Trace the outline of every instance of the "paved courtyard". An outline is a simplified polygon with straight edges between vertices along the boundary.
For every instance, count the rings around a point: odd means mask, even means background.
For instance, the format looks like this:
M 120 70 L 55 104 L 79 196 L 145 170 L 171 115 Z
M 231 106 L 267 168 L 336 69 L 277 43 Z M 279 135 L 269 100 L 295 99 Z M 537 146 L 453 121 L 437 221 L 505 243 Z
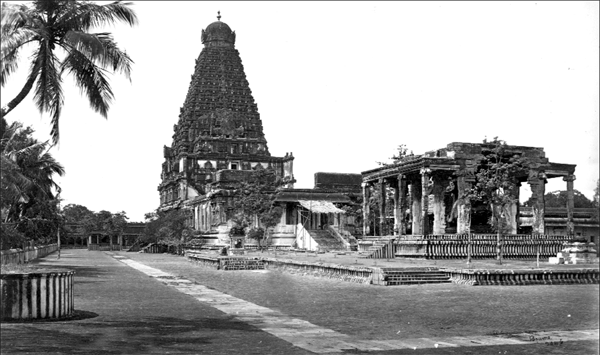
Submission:
M 450 284 L 386 287 L 355 284 L 333 280 L 299 276 L 270 271 L 219 271 L 191 264 L 182 257 L 168 254 L 156 254 L 92 252 L 76 249 L 63 251 L 59 261 L 54 254 L 41 260 L 41 264 L 75 269 L 75 318 L 63 321 L 39 321 L 23 323 L 1 323 L 2 354 L 48 353 L 55 354 L 298 354 L 324 353 L 424 354 L 598 354 L 599 285 L 512 286 L 473 287 Z

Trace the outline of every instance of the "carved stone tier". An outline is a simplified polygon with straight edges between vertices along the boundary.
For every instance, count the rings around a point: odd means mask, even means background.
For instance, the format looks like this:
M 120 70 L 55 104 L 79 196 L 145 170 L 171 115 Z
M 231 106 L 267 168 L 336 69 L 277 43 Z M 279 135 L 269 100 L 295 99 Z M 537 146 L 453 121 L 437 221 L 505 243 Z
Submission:
M 177 208 L 181 202 L 209 193 L 207 186 L 214 182 L 216 171 L 227 169 L 236 170 L 273 169 L 280 178 L 288 177 L 293 180 L 293 157 L 290 153 L 283 157 L 272 157 L 269 151 L 258 109 L 253 97 L 247 80 L 239 53 L 235 48 L 235 33 L 224 22 L 218 21 L 209 25 L 202 33 L 202 42 L 205 46 L 196 60 L 195 67 L 184 103 L 180 110 L 178 122 L 174 126 L 172 146 L 163 148 L 165 161 L 162 166 L 161 183 L 158 188 L 161 196 L 161 209 Z

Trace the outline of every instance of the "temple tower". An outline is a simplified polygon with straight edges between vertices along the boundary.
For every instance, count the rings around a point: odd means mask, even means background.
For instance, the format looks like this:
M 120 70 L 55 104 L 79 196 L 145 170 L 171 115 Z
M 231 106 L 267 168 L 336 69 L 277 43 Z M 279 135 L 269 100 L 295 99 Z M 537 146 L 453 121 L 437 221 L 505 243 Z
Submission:
M 191 81 L 178 121 L 174 126 L 173 141 L 171 147 L 164 146 L 164 162 L 162 166 L 161 183 L 158 187 L 160 193 L 161 209 L 178 208 L 181 203 L 208 193 L 211 185 L 217 178 L 216 172 L 222 170 L 234 170 L 273 169 L 278 176 L 293 179 L 292 163 L 294 158 L 291 154 L 281 157 L 272 157 L 268 148 L 259 113 L 246 78 L 239 52 L 235 48 L 236 33 L 225 23 L 220 21 L 220 14 L 217 21 L 212 23 L 202 32 L 201 39 L 204 47 L 196 61 Z

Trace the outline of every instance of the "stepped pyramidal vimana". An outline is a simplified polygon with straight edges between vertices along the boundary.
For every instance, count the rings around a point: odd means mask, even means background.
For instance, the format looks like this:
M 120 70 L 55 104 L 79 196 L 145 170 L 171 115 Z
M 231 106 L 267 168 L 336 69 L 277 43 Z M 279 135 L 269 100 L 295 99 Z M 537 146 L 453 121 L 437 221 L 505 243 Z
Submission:
M 270 169 L 285 182 L 285 192 L 278 197 L 278 204 L 286 210 L 273 236 L 273 243 L 294 244 L 298 232 L 296 225 L 303 221 L 315 230 L 326 222 L 343 230 L 348 219 L 340 218 L 341 211 L 332 204 L 352 204 L 351 199 L 360 194 L 360 174 L 315 173 L 315 189 L 294 189 L 293 163 L 294 157 L 290 151 L 281 157 L 272 156 L 269 150 L 258 108 L 246 77 L 240 54 L 235 47 L 236 35 L 227 24 L 221 21 L 219 14 L 218 21 L 212 23 L 202 30 L 201 41 L 204 47 L 197 58 L 188 91 L 175 126 L 171 147 L 164 147 L 164 161 L 161 175 L 162 181 L 158 187 L 160 195 L 160 210 L 186 209 L 190 211 L 190 224 L 198 234 L 215 244 L 228 244 L 227 229 L 228 211 L 232 208 L 235 192 L 232 183 L 242 180 L 249 170 Z M 335 244 L 335 236 L 329 235 L 322 240 L 322 244 Z
M 293 177 L 292 168 L 293 156 L 275 157 L 270 154 L 264 133 L 257 105 L 252 94 L 239 53 L 235 46 L 236 35 L 225 22 L 218 21 L 209 25 L 202 33 L 201 39 L 204 46 L 197 60 L 187 95 L 181 108 L 178 122 L 174 126 L 173 142 L 171 147 L 164 147 L 164 162 L 162 168 L 162 182 L 159 187 L 161 208 L 174 208 L 195 197 L 207 194 L 209 184 L 214 181 L 216 172 L 220 170 L 249 170 L 259 168 L 273 168 L 280 177 Z

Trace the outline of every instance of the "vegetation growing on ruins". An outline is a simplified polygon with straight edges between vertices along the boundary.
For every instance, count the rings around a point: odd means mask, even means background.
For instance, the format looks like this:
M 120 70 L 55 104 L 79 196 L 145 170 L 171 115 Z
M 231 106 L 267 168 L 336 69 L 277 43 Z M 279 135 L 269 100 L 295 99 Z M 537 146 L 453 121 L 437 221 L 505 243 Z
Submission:
M 415 157 L 415 156 L 412 150 L 410 152 L 405 144 L 400 144 L 397 148 L 397 152 L 390 157 L 391 163 L 381 162 L 375 162 L 380 166 L 386 166 L 391 165 L 409 160 Z
M 489 224 L 497 233 L 497 261 L 502 264 L 502 254 L 501 237 L 502 233 L 507 233 L 507 229 L 506 216 L 511 213 L 510 209 L 513 205 L 518 203 L 518 182 L 515 177 L 522 175 L 527 171 L 527 162 L 526 158 L 516 155 L 511 155 L 506 151 L 507 145 L 506 141 L 495 138 L 490 142 L 483 141 L 490 145 L 488 150 L 483 151 L 483 158 L 480 162 L 477 170 L 475 174 L 475 181 L 472 188 L 466 190 L 463 196 L 458 197 L 467 199 L 470 201 L 477 201 L 488 206 L 491 212 L 491 216 L 489 220 Z
M 33 47 L 33 53 L 30 57 L 30 67 L 27 79 L 19 94 L 1 110 L 1 118 L 9 113 L 34 89 L 33 99 L 41 113 L 50 113 L 52 126 L 51 135 L 55 143 L 59 138 L 59 120 L 64 101 L 62 86 L 62 76 L 66 73 L 73 75 L 76 84 L 87 97 L 92 109 L 106 118 L 111 102 L 114 97 L 107 75 L 107 71 L 119 73 L 130 79 L 132 61 L 125 51 L 120 49 L 109 32 L 91 33 L 90 30 L 119 22 L 124 22 L 131 26 L 137 24 L 137 18 L 129 3 L 116 2 L 105 5 L 84 1 L 37 0 L 28 5 L 3 2 L 1 12 L 1 34 L 2 48 L 0 64 L 0 83 L 3 87 L 12 73 L 18 68 L 20 56 L 26 47 Z
M 268 238 L 268 229 L 277 225 L 284 211 L 281 207 L 275 205 L 275 201 L 281 190 L 287 182 L 277 177 L 273 171 L 265 169 L 259 169 L 251 172 L 247 178 L 237 183 L 236 190 L 237 191 L 232 213 L 232 219 L 236 226 L 247 229 L 247 238 L 256 239 L 260 247 Z

